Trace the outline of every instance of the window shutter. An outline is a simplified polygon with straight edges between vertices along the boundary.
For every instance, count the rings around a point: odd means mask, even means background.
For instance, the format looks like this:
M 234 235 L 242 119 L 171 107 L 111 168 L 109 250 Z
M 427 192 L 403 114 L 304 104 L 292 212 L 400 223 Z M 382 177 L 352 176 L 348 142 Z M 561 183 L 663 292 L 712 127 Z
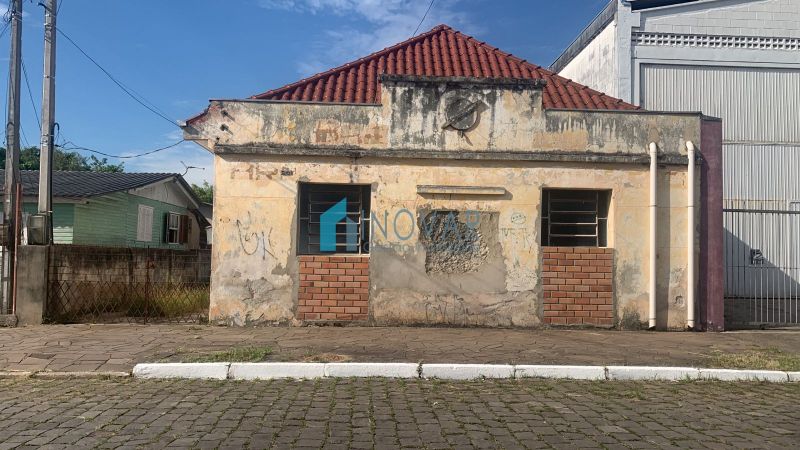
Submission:
M 181 215 L 179 222 L 179 243 L 184 244 L 188 243 L 189 225 L 189 217 L 186 215 Z
M 151 242 L 153 237 L 152 235 L 153 227 L 153 208 L 146 205 L 138 205 L 137 230 L 137 235 L 136 240 L 142 242 Z
M 170 213 L 165 213 L 163 217 L 164 217 L 163 222 L 163 242 L 165 243 L 169 243 L 169 225 Z

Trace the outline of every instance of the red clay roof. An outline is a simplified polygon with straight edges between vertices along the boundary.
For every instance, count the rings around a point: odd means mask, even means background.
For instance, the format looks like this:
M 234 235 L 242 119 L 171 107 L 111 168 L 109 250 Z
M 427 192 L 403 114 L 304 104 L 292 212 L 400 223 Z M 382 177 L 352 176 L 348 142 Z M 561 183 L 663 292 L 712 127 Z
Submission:
M 427 32 L 358 60 L 299 81 L 252 97 L 256 99 L 296 101 L 380 104 L 379 74 L 452 77 L 546 79 L 543 102 L 545 108 L 628 110 L 639 108 L 574 82 L 475 39 L 444 25 L 440 25 Z

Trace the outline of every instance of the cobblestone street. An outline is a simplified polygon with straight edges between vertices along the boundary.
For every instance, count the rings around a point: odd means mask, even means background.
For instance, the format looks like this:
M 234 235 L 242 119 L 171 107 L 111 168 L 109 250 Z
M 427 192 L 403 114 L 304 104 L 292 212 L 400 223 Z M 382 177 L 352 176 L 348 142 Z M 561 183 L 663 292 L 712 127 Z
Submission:
M 333 379 L 310 382 L 282 381 L 252 383 L 183 381 L 1 379 L 0 388 L 0 449 L 37 447 L 60 448 L 70 447 L 315 448 L 626 448 L 791 448 L 800 443 L 800 384 L 717 383 L 703 382 L 675 383 L 576 382 L 535 380 L 470 382 L 396 381 L 381 379 Z

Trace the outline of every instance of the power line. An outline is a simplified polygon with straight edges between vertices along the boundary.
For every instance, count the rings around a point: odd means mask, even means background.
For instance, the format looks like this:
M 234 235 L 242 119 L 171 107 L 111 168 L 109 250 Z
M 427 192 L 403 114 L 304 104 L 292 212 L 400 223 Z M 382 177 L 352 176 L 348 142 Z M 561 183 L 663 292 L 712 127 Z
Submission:
M 133 89 L 129 88 L 116 78 L 85 51 L 73 40 L 59 28 L 55 29 L 80 52 L 96 66 L 113 82 L 129 96 L 142 106 L 171 124 L 176 127 L 178 122 L 170 118 L 162 111 L 140 94 L 136 93 Z
M 40 133 L 42 128 L 38 113 L 37 112 L 36 105 L 32 93 L 29 82 L 26 66 L 23 59 L 21 59 L 24 77 L 28 92 L 31 103 L 37 123 L 39 126 Z
M 186 141 L 182 139 L 176 143 L 140 154 L 124 156 L 110 154 L 99 151 L 85 147 L 78 146 L 74 145 L 70 147 L 57 146 L 63 150 L 71 151 L 78 150 L 86 151 L 108 157 L 120 159 L 132 159 L 141 157 L 149 155 L 176 147 Z M 70 142 L 65 142 L 65 145 L 72 143 Z
M 435 1 L 436 0 L 431 0 L 431 1 L 420 22 L 419 23 L 412 36 L 413 37 L 417 35 L 417 33 L 427 17 L 427 16 L 431 9 Z
M 6 24 L 0 32 L 0 39 L 2 39 L 3 38 L 10 27 L 10 22 L 6 22 Z

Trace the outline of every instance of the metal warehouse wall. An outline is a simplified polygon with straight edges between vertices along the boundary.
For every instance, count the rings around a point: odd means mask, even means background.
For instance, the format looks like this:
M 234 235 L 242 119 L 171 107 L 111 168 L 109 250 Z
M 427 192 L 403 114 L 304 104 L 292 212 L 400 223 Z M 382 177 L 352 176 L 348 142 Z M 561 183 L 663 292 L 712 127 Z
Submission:
M 698 111 L 723 119 L 726 207 L 762 207 L 748 202 L 743 206 L 741 200 L 770 201 L 769 209 L 789 209 L 791 201 L 800 201 L 800 180 L 790 169 L 800 167 L 800 70 L 757 68 L 663 65 L 643 65 L 641 69 L 641 103 L 644 108 L 653 110 Z

